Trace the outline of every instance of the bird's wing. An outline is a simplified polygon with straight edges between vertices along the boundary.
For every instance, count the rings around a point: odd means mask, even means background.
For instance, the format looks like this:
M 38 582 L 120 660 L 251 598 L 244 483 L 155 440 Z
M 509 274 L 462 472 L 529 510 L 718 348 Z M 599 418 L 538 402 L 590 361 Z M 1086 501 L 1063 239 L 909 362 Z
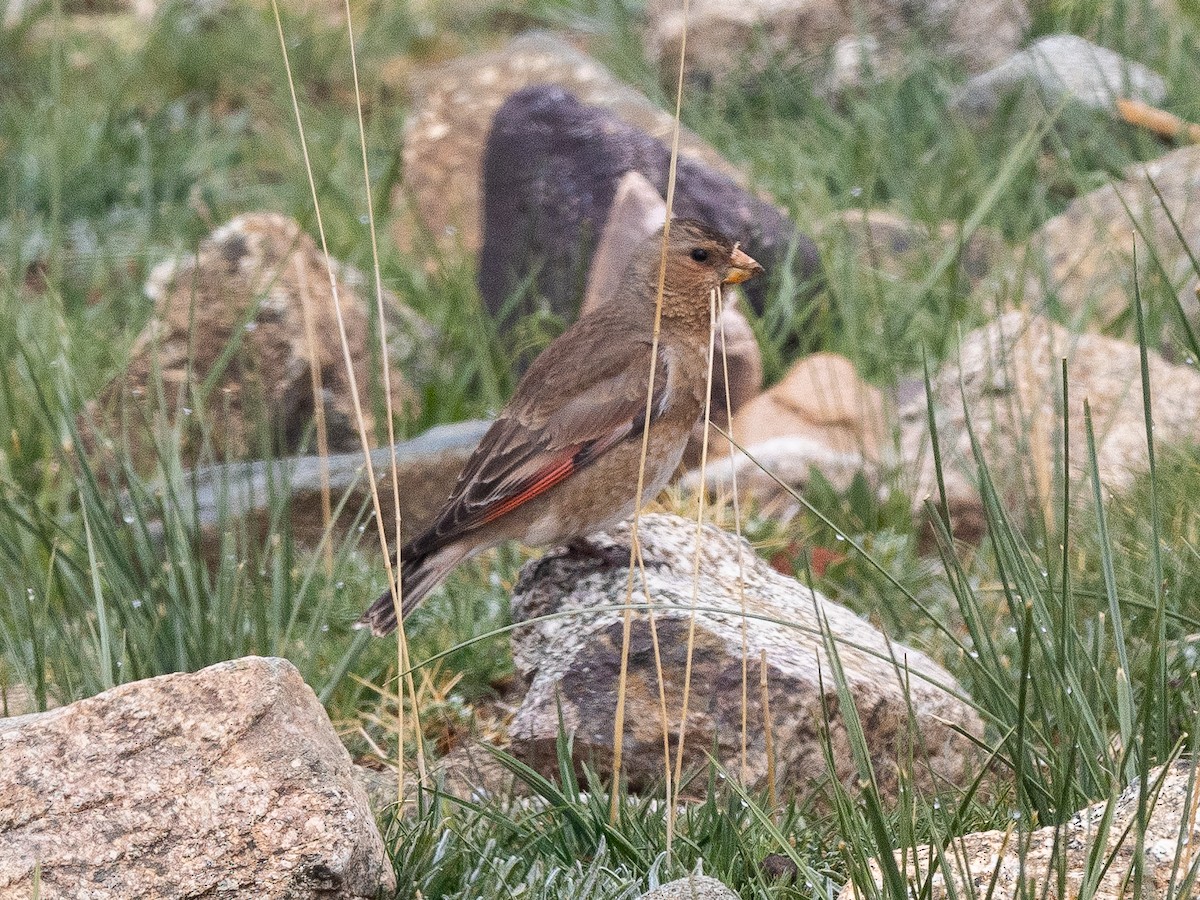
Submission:
M 639 436 L 645 425 L 649 352 L 638 355 L 645 365 L 603 365 L 574 373 L 556 396 L 525 388 L 532 378 L 554 374 L 530 370 L 512 401 L 486 434 L 465 467 L 451 496 L 434 523 L 408 547 L 408 552 L 432 552 L 470 530 L 496 520 L 537 497 L 585 467 L 620 442 Z M 656 366 L 655 387 L 651 400 L 651 421 L 661 414 L 670 397 L 672 365 L 664 353 Z

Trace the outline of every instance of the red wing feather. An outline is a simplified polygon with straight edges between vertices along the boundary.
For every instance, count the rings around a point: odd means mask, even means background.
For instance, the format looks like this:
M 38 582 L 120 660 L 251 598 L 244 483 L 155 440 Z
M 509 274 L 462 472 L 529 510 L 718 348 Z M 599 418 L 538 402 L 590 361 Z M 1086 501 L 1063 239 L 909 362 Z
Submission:
M 499 500 L 494 507 L 482 510 L 477 524 L 486 524 L 525 504 L 563 481 L 576 471 L 585 467 L 622 440 L 636 433 L 640 433 L 643 422 L 636 418 L 615 429 L 606 437 L 567 447 L 553 458 L 550 462 L 522 481 L 514 493 Z
M 533 475 L 525 485 L 515 494 L 505 498 L 491 508 L 483 511 L 478 524 L 485 524 L 494 520 L 523 505 L 563 481 L 575 471 L 576 465 L 575 460 L 576 448 L 569 448 L 564 458 L 557 459 Z
M 521 391 L 533 372 L 531 368 L 509 407 L 488 431 L 461 474 L 453 492 L 433 523 L 404 548 L 404 556 L 429 554 L 461 538 L 464 534 L 509 514 L 584 469 L 621 441 L 640 436 L 645 422 L 645 398 L 640 388 L 623 374 L 604 370 L 573 398 L 544 416 L 531 414 Z M 670 389 L 670 361 L 665 359 L 656 372 L 652 421 L 660 416 Z

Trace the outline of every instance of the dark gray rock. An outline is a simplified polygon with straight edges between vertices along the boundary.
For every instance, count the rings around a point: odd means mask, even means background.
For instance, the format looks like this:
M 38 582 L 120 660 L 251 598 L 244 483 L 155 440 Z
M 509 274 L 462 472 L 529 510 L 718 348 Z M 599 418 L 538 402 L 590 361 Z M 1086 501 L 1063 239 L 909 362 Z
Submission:
M 460 57 L 441 65 L 421 66 L 406 87 L 412 100 L 403 135 L 403 179 L 391 196 L 397 214 L 392 235 L 404 252 L 424 258 L 426 264 L 436 267 L 443 255 L 478 254 L 482 246 L 482 162 L 489 130 L 497 111 L 512 94 L 534 85 L 556 85 L 569 91 L 583 103 L 602 107 L 669 147 L 674 127 L 673 116 L 618 78 L 564 37 L 536 29 L 519 35 L 495 50 Z M 743 173 L 685 126 L 679 132 L 680 155 L 703 163 L 741 183 Z M 439 249 L 435 255 L 429 255 L 431 241 Z
M 277 527 L 272 512 L 276 492 L 287 491 L 293 535 L 300 541 L 314 546 L 323 536 L 324 524 L 321 509 L 321 457 L 315 455 L 265 461 L 237 462 L 203 467 L 184 476 L 185 483 L 196 487 L 177 493 L 177 503 L 186 504 L 185 520 L 198 522 L 208 552 L 218 551 L 222 532 L 232 520 L 246 520 L 254 533 L 265 534 L 270 527 Z M 411 536 L 427 524 L 449 495 L 462 468 L 491 422 L 482 419 L 434 427 L 414 438 L 372 451 L 372 461 L 381 497 L 391 498 L 391 457 L 394 453 L 403 507 L 402 533 Z M 347 495 L 343 515 L 334 522 L 335 533 L 342 535 L 356 520 L 357 513 L 369 506 L 369 487 L 361 450 L 327 456 L 325 463 L 335 509 Z M 395 529 L 392 503 L 388 500 L 380 505 L 389 534 Z M 363 547 L 378 548 L 374 539 L 363 542 Z
M 541 85 L 515 92 L 496 113 L 486 147 L 483 166 L 484 206 L 484 241 L 480 259 L 479 284 L 486 306 L 494 314 L 522 315 L 545 308 L 569 321 L 577 315 L 592 256 L 623 174 L 639 171 L 661 194 L 666 192 L 670 153 L 657 139 L 605 109 L 584 105 L 562 87 Z M 737 241 L 771 273 L 780 271 L 795 244 L 794 266 L 800 282 L 814 287 L 820 274 L 816 245 L 772 205 L 750 194 L 728 176 L 696 160 L 679 157 L 673 215 L 702 219 Z M 769 279 L 760 279 L 745 286 L 752 306 L 761 313 Z M 518 294 L 524 295 L 521 304 L 509 303 Z

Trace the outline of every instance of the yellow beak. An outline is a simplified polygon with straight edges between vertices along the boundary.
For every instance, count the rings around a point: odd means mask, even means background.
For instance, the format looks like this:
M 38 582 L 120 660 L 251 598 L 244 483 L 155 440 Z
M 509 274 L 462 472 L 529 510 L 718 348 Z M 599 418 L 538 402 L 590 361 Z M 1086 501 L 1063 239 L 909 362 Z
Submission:
M 764 272 L 763 266 L 738 247 L 736 245 L 730 257 L 729 268 L 726 276 L 723 280 L 723 284 L 737 284 L 748 280 Z

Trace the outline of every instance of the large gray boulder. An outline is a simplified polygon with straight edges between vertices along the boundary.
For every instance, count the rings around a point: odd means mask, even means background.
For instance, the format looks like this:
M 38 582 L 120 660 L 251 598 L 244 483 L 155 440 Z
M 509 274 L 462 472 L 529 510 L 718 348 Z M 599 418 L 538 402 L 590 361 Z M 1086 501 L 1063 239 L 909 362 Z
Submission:
M 970 736 L 983 737 L 982 721 L 951 675 L 922 652 L 895 644 L 857 615 L 771 569 L 745 542 L 709 526 L 701 536 L 697 614 L 684 766 L 691 773 L 706 767 L 711 752 L 728 772 L 756 788 L 766 786 L 768 773 L 767 733 L 771 732 L 778 789 L 785 794 L 808 794 L 832 775 L 854 789 L 859 779 L 823 633 L 826 624 L 862 724 L 877 781 L 884 797 L 895 797 L 903 772 L 919 790 L 965 784 L 976 761 Z M 514 622 L 521 623 L 512 641 L 517 670 L 531 685 L 509 728 L 514 753 L 551 777 L 557 771 L 556 746 L 560 712 L 579 759 L 610 773 L 627 578 L 628 523 L 594 538 L 592 555 L 552 554 L 525 566 L 512 601 Z M 672 744 L 679 728 L 693 590 L 695 522 L 668 515 L 643 515 L 638 538 L 645 555 L 648 592 L 654 603 Z M 646 612 L 634 612 L 626 698 L 623 772 L 635 792 L 663 777 L 662 723 L 655 660 Z M 743 638 L 748 679 L 746 766 L 741 767 Z M 769 697 L 769 727 L 760 686 L 764 653 Z M 645 603 L 640 577 L 635 578 L 633 604 Z M 825 743 L 831 744 L 835 771 L 826 769 Z
M 362 788 L 354 780 L 351 761 L 314 693 L 287 660 L 252 657 L 215 665 L 194 674 L 174 674 L 128 684 L 55 710 L 0 720 L 0 899 L 33 897 L 35 878 L 40 879 L 41 896 L 91 898 L 241 896 L 260 898 L 372 897 L 395 888 L 394 875 Z

